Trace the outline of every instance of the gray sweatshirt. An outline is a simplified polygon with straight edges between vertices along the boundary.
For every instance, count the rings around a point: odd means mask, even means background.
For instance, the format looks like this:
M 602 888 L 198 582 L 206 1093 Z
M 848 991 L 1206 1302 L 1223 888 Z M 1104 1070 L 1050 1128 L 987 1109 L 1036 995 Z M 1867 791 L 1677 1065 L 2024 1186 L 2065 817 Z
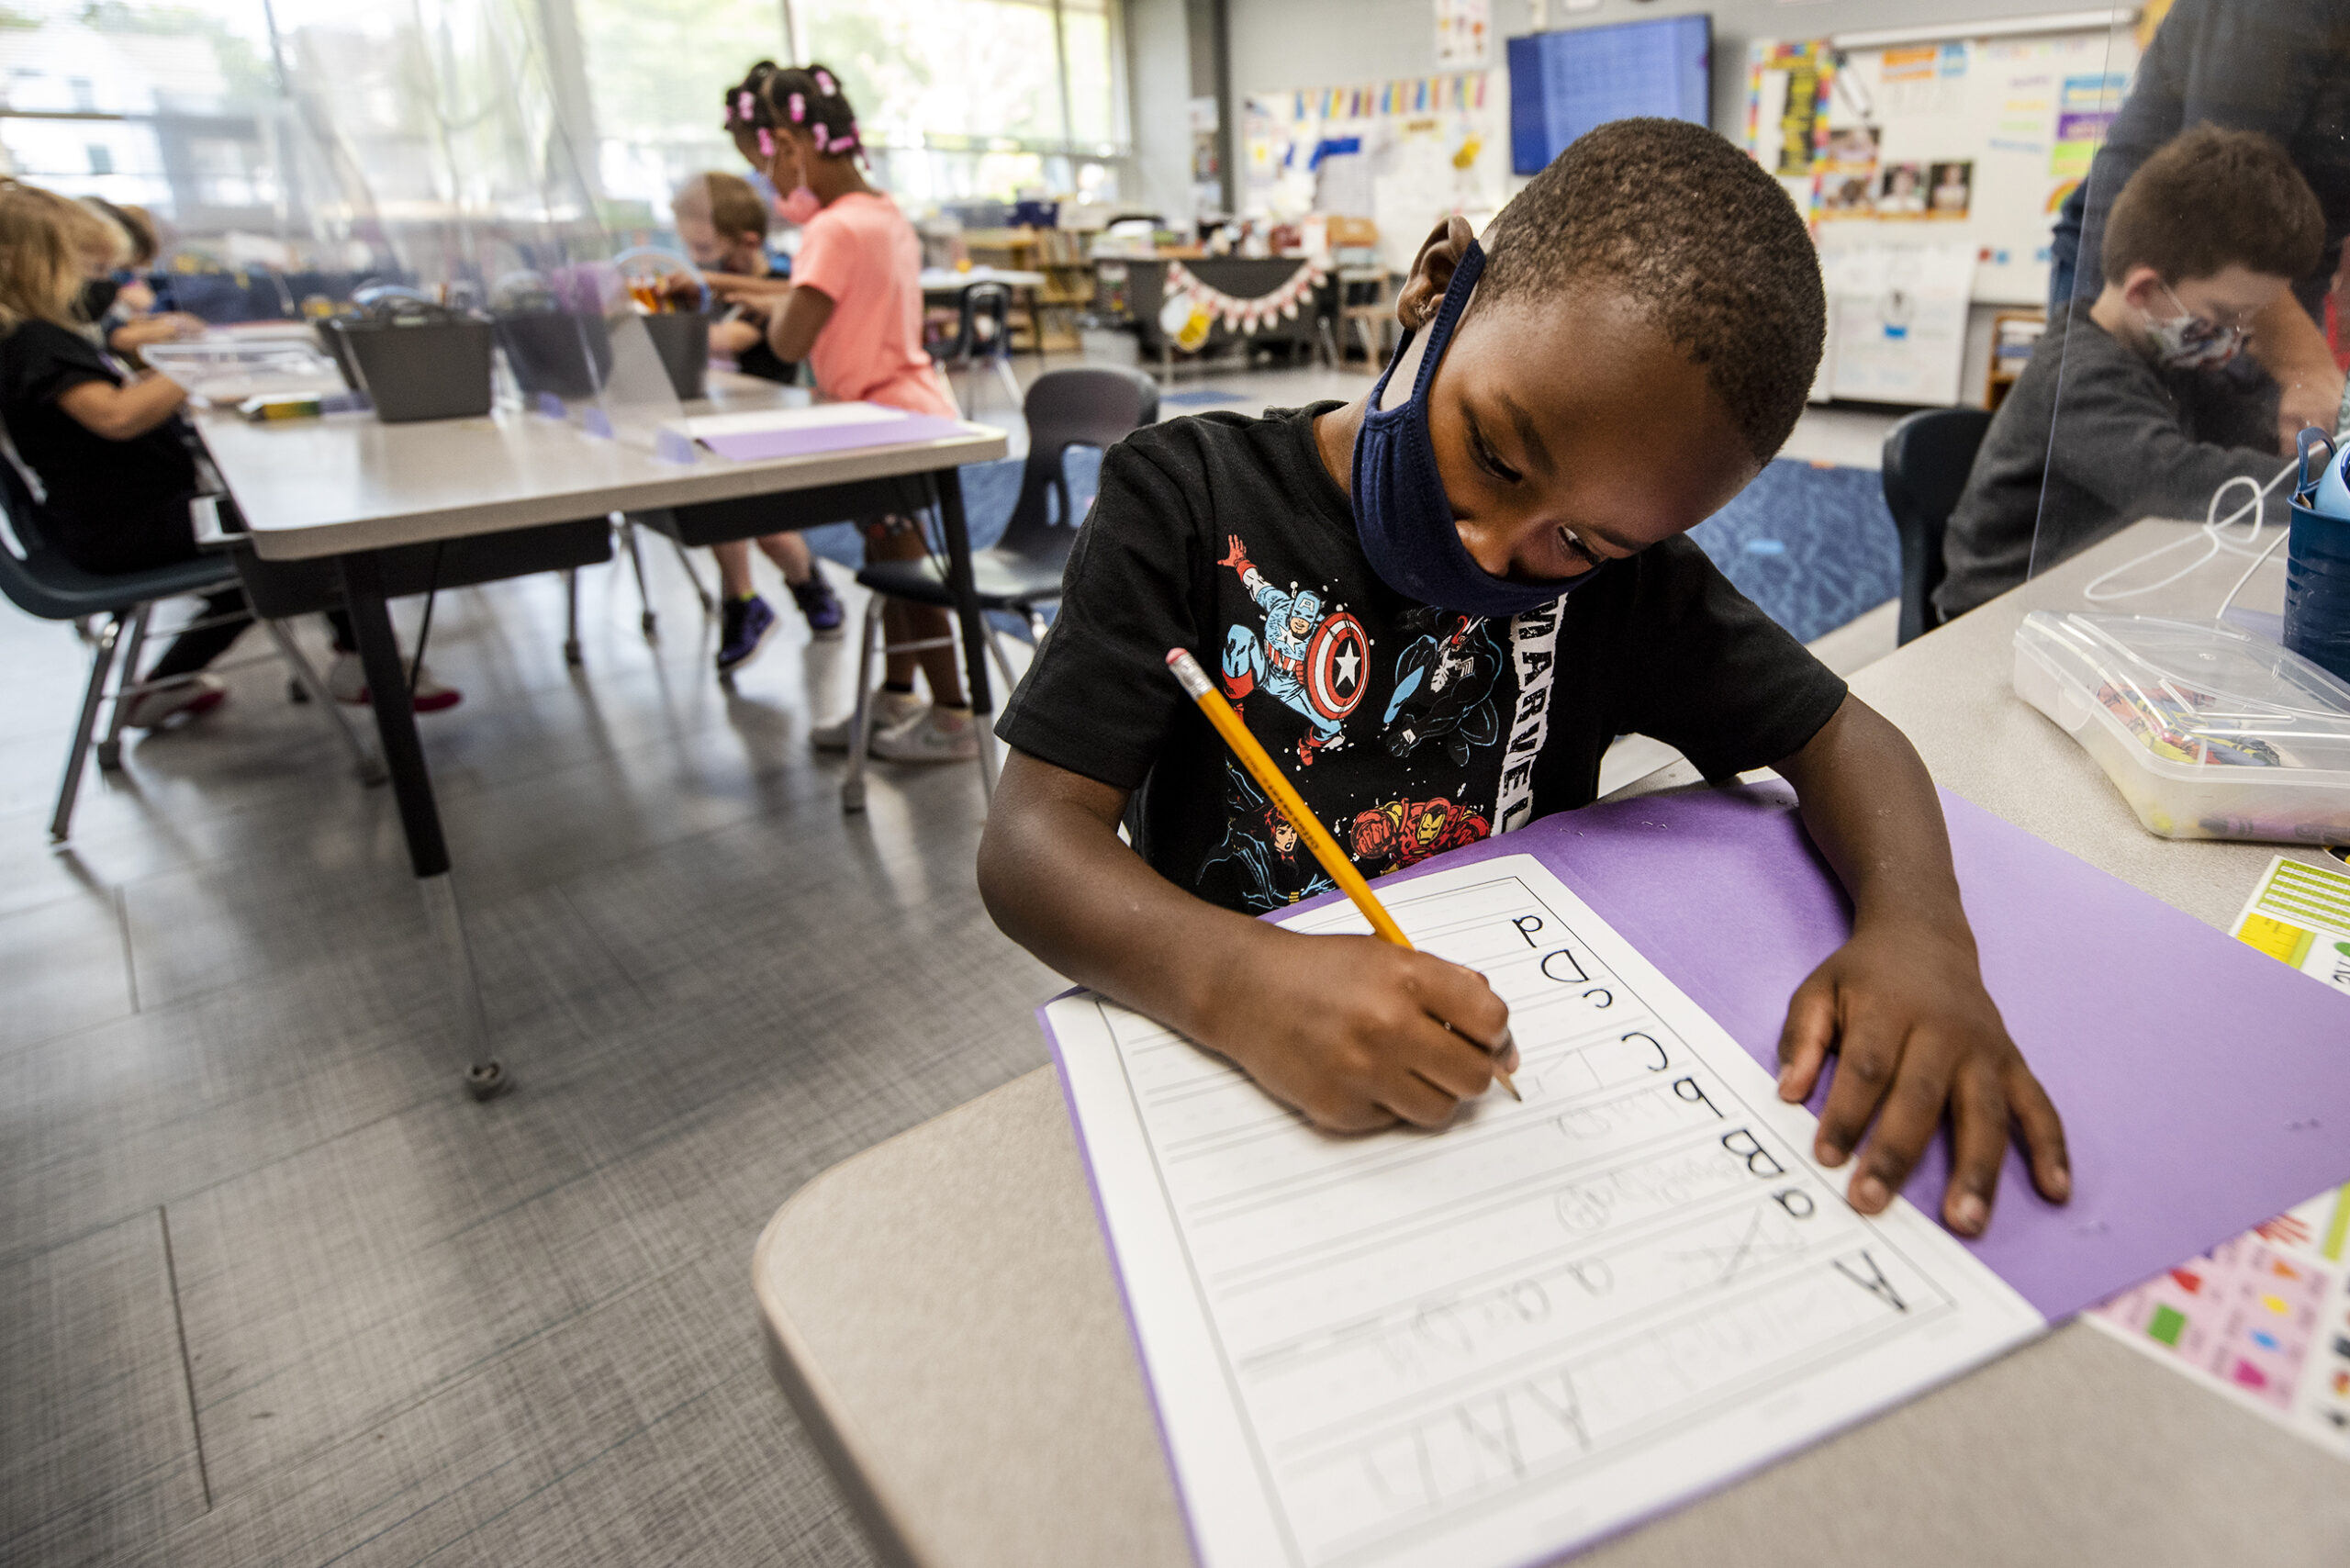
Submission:
M 1944 538 L 1945 578 L 1933 597 L 1946 617 L 1969 610 L 2125 526 L 2147 517 L 2203 518 L 2216 487 L 2237 475 L 2266 483 L 2286 461 L 2274 448 L 2277 386 L 2244 357 L 2226 371 L 2165 371 L 2080 313 L 2053 322 L 1994 418 Z M 2284 521 L 2285 498 L 2272 491 L 2271 521 Z

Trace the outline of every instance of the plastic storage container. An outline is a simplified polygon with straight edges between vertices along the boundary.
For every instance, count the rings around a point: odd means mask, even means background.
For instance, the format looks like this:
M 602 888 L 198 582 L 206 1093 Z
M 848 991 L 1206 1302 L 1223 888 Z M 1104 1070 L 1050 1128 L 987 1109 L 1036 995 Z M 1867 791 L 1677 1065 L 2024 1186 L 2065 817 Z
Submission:
M 2226 624 L 2134 616 L 2039 611 L 2028 615 L 2015 635 L 2014 689 L 2076 739 L 2102 767 L 2148 830 L 2164 837 L 2350 844 L 2350 687 L 2299 655 Z
M 655 313 L 641 318 L 677 396 L 682 402 L 704 396 L 711 317 L 703 311 Z
M 489 323 L 441 312 L 437 315 L 406 314 L 366 319 L 337 318 L 328 327 L 340 338 L 347 362 L 384 422 L 404 422 L 487 415 L 492 407 L 492 330 Z

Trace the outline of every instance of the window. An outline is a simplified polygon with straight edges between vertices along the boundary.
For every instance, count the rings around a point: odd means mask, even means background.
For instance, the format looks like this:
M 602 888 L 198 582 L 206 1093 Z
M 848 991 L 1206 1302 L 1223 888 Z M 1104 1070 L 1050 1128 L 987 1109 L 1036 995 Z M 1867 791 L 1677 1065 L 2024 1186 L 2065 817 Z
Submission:
M 721 92 L 758 59 L 821 61 L 839 73 L 859 116 L 878 182 L 912 202 L 974 196 L 1009 197 L 1026 185 L 1107 192 L 1128 149 L 1118 97 L 1111 0 L 573 0 L 599 141 L 596 163 L 606 197 L 666 215 L 669 192 L 701 168 L 739 169 L 741 160 L 719 129 Z
M 739 173 L 743 161 L 721 126 L 722 92 L 759 59 L 787 60 L 789 52 L 779 0 L 573 0 L 598 143 L 594 162 L 606 197 L 666 213 L 668 195 L 689 175 L 711 169 Z
M 102 144 L 90 144 L 85 147 L 88 173 L 94 175 L 107 175 L 115 172 L 111 149 Z

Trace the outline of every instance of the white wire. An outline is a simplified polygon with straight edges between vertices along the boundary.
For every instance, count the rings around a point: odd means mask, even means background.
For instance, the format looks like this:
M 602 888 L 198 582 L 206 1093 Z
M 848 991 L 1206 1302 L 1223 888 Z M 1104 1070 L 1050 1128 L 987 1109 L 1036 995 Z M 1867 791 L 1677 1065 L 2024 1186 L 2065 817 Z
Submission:
M 2250 555 L 2265 523 L 2266 498 L 2299 466 L 2299 458 L 2288 463 L 2265 485 L 2245 475 L 2232 476 L 2217 487 L 2207 508 L 2206 522 L 2193 534 L 2154 548 L 2100 575 L 2083 589 L 2083 599 L 2093 603 L 2110 603 L 2153 592 L 2182 580 L 2221 554 Z M 2126 588 L 2108 590 L 2107 583 L 2173 551 L 2199 543 L 2203 552 L 2180 569 L 2154 582 Z M 2252 489 L 2253 497 L 2222 521 L 2217 516 L 2221 498 L 2238 485 Z M 2275 552 L 2274 540 L 2258 555 L 2220 609 L 2222 614 L 2250 575 Z M 2251 526 L 2239 541 L 2229 538 L 2228 530 L 2249 512 Z M 2278 541 L 2286 536 L 2280 523 Z
M 2284 543 L 2288 534 L 2288 529 L 2280 526 L 2278 534 L 2240 577 L 2221 604 L 2213 619 L 2223 619 L 2237 596 L 2257 570 L 2274 554 L 2278 545 Z

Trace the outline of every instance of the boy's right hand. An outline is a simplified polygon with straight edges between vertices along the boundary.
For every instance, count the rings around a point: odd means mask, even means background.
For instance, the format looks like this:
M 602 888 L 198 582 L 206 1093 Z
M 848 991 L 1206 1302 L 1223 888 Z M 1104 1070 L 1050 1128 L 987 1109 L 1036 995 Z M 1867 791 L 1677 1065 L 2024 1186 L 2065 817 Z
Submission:
M 1444 1126 L 1461 1102 L 1487 1092 L 1496 1066 L 1515 1070 L 1517 1051 L 1507 1041 L 1508 1009 L 1478 971 L 1369 936 L 1302 935 L 1266 925 L 1245 947 L 1238 972 L 1225 975 L 1201 1033 L 1202 1043 L 1233 1059 L 1270 1092 L 1329 1131 L 1367 1131 L 1404 1121 L 1427 1128 Z

